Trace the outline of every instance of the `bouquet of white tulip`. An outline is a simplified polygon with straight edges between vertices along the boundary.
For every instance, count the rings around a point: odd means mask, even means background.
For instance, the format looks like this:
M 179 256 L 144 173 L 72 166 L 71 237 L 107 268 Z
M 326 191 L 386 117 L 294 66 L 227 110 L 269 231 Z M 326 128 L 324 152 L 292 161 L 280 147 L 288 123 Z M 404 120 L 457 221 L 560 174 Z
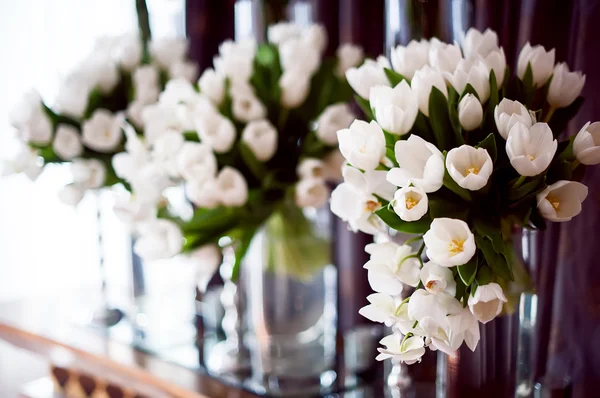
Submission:
M 32 179 L 36 179 L 47 163 L 70 163 L 73 181 L 61 191 L 60 198 L 70 204 L 77 204 L 88 189 L 96 189 L 124 182 L 112 167 L 112 160 L 115 154 L 124 151 L 125 138 L 121 127 L 126 119 L 140 131 L 145 128 L 144 109 L 156 101 L 168 78 L 182 77 L 191 80 L 195 78 L 197 67 L 185 58 L 188 45 L 184 39 L 158 39 L 145 43 L 135 34 L 115 37 L 103 37 L 96 41 L 92 52 L 76 66 L 61 84 L 52 106 L 45 104 L 37 91 L 27 92 L 11 113 L 10 120 L 16 130 L 21 147 L 13 159 L 5 162 L 4 173 L 23 173 Z
M 461 47 L 434 39 L 417 41 L 392 49 L 391 62 L 382 57 L 347 71 L 347 77 L 370 123 L 356 120 L 349 128 L 338 132 L 340 149 L 347 162 L 343 171 L 345 181 L 332 194 L 331 206 L 334 213 L 348 222 L 352 229 L 375 234 L 386 225 L 393 230 L 417 235 L 413 241 L 422 243 L 415 254 L 409 246 L 390 242 L 367 245 L 366 250 L 372 257 L 365 265 L 371 287 L 377 292 L 367 297 L 371 304 L 361 309 L 362 316 L 393 327 L 394 334 L 383 339 L 378 359 L 395 358 L 409 364 L 420 360 L 426 347 L 452 354 L 464 342 L 474 351 L 479 341 L 479 322 L 486 324 L 500 314 L 522 268 L 512 250 L 511 233 L 514 225 L 526 228 L 545 228 L 545 221 L 568 221 L 579 213 L 588 188 L 576 180 L 582 177 L 585 166 L 600 163 L 600 123 L 586 124 L 576 136 L 560 142 L 556 139 L 582 104 L 581 91 L 586 78 L 579 72 L 570 72 L 565 64 L 554 64 L 554 50 L 547 52 L 543 47 L 526 45 L 519 56 L 516 76 L 510 76 L 503 51 L 494 32 L 470 29 L 464 37 Z M 410 297 L 402 301 L 403 284 L 416 288 Z
M 221 44 L 213 66 L 202 73 L 197 87 L 181 79 L 168 82 L 156 105 L 147 110 L 146 115 L 153 120 L 142 141 L 133 134 L 124 157 L 131 166 L 124 174 L 116 163 L 116 170 L 133 186 L 132 202 L 152 198 L 160 217 L 139 223 L 140 236 L 134 249 L 143 259 L 169 257 L 181 252 L 191 253 L 199 262 L 204 252 L 212 260 L 220 242 L 233 242 L 236 256 L 234 276 L 254 234 L 264 227 L 283 239 L 272 245 L 271 260 L 285 262 L 289 271 L 299 276 L 308 275 L 307 265 L 316 268 L 328 264 L 328 247 L 318 235 L 304 215 L 302 208 L 324 206 L 330 197 L 326 181 L 339 173 L 342 159 L 337 148 L 336 130 L 348 127 L 355 117 L 347 104 L 353 93 L 343 75 L 347 69 L 362 62 L 362 49 L 348 45 L 341 46 L 335 58 L 323 58 L 327 38 L 323 26 L 313 25 L 305 28 L 285 22 L 268 28 L 269 43 L 258 45 L 252 40 L 228 41 Z M 175 217 L 168 210 L 161 193 L 168 185 L 184 183 L 187 198 L 195 207 L 190 219 Z M 284 237 L 293 237 L 307 247 L 295 247 Z M 130 205 L 134 215 L 127 218 L 137 220 L 138 205 Z

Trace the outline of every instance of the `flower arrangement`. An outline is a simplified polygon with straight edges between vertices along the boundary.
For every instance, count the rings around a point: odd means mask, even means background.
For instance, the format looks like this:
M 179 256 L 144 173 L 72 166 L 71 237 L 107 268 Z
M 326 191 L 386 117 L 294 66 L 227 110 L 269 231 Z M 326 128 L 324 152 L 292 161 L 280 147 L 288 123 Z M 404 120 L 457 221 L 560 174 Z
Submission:
M 377 359 L 394 358 L 409 364 L 419 361 L 427 347 L 452 355 L 464 342 L 473 351 L 479 342 L 479 323 L 487 323 L 500 314 L 508 300 L 508 293 L 517 289 L 524 272 L 513 251 L 511 237 L 513 226 L 544 229 L 546 221 L 565 222 L 577 215 L 587 194 L 587 187 L 579 182 L 586 166 L 600 163 L 600 123 L 586 124 L 577 135 L 559 142 L 557 138 L 582 104 L 581 92 L 586 78 L 579 72 L 570 72 L 566 63 L 555 64 L 555 51 L 528 44 L 520 51 L 515 77 L 509 73 L 504 53 L 494 32 L 470 29 L 463 38 L 462 45 L 444 43 L 436 39 L 416 41 L 392 49 L 390 59 L 366 60 L 360 67 L 348 69 L 346 75 L 369 122 L 358 120 L 338 133 L 340 149 L 347 162 L 343 169 L 344 181 L 332 194 L 331 205 L 333 212 L 349 223 L 350 228 L 376 234 L 385 227 L 416 236 L 404 245 L 388 242 L 371 244 L 365 247 L 371 258 L 365 265 L 371 287 L 376 292 L 368 297 L 370 304 L 359 311 L 364 317 L 392 326 L 393 334 L 384 338 Z M 404 284 L 416 289 L 409 298 L 401 296 Z M 418 243 L 416 254 L 408 243 Z
M 122 126 L 126 119 L 141 133 L 148 121 L 144 113 L 145 107 L 157 101 L 159 95 L 168 79 L 177 77 L 194 80 L 198 68 L 185 58 L 188 44 L 184 39 L 161 39 L 144 41 L 136 33 L 115 37 L 103 37 L 96 41 L 92 51 L 71 71 L 61 85 L 51 107 L 45 103 L 38 92 L 33 90 L 25 94 L 10 115 L 10 120 L 16 131 L 20 146 L 13 159 L 4 162 L 4 172 L 8 174 L 24 172 L 32 180 L 37 178 L 46 165 L 54 163 L 69 163 L 72 174 L 72 183 L 63 188 L 59 195 L 62 200 L 70 204 L 77 204 L 88 190 L 110 186 L 124 182 L 115 172 L 111 162 L 116 154 L 124 150 L 125 141 Z
M 328 246 L 313 230 L 302 209 L 323 206 L 329 199 L 328 179 L 337 177 L 341 166 L 336 134 L 338 130 L 349 126 L 354 117 L 348 104 L 353 92 L 344 77 L 345 70 L 361 63 L 363 58 L 361 48 L 343 45 L 335 58 L 323 58 L 327 38 L 323 26 L 313 25 L 303 28 L 295 24 L 283 23 L 268 27 L 268 43 L 258 45 L 252 40 L 228 41 L 221 44 L 212 68 L 204 70 L 196 86 L 180 78 L 169 81 L 157 104 L 146 109 L 146 116 L 152 120 L 142 138 L 133 133 L 128 135 L 127 151 L 113 161 L 117 175 L 122 176 L 133 187 L 131 200 L 121 208 L 127 219 L 136 223 L 139 234 L 134 250 L 144 259 L 169 257 L 184 252 L 216 269 L 223 241 L 235 248 L 234 278 L 243 257 L 255 233 L 264 227 L 281 237 L 298 237 L 294 246 L 283 239 L 272 245 L 271 258 L 286 262 L 288 270 L 299 276 L 308 276 L 307 264 L 315 268 L 329 263 Z M 183 183 L 187 199 L 195 206 L 191 217 L 175 216 L 163 196 L 166 188 Z

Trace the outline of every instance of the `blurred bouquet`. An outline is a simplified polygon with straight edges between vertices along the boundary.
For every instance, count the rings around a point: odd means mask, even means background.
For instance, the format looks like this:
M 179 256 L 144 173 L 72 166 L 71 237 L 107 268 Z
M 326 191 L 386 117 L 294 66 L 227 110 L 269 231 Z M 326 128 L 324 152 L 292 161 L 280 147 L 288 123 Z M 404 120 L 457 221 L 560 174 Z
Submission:
M 378 359 L 394 358 L 409 364 L 420 360 L 426 347 L 452 354 L 464 342 L 474 351 L 479 341 L 479 323 L 487 323 L 500 314 L 510 292 L 519 288 L 528 279 L 512 248 L 511 236 L 514 226 L 543 229 L 546 221 L 566 222 L 579 213 L 588 190 L 580 181 L 586 166 L 600 163 L 600 123 L 586 124 L 577 135 L 561 142 L 556 139 L 582 104 L 581 92 L 586 78 L 579 72 L 570 72 L 566 63 L 555 64 L 555 52 L 526 44 L 519 55 L 515 77 L 509 73 L 504 53 L 494 32 L 470 29 L 462 40 L 462 47 L 435 39 L 416 41 L 391 49 L 391 59 L 366 60 L 362 66 L 348 70 L 346 75 L 370 123 L 358 120 L 338 134 L 340 149 L 348 164 L 342 169 L 345 181 L 332 193 L 331 206 L 334 213 L 348 222 L 352 229 L 374 234 L 386 228 L 416 235 L 412 242 L 421 242 L 417 253 L 410 246 L 390 242 L 367 245 L 366 250 L 372 258 L 365 265 L 371 287 L 377 292 L 368 297 L 370 304 L 359 311 L 366 318 L 392 326 L 394 333 L 384 338 Z M 416 288 L 410 297 L 402 300 L 403 284 Z M 429 260 L 423 264 L 423 253 Z
M 61 199 L 70 204 L 77 204 L 87 190 L 110 186 L 124 181 L 115 172 L 112 162 L 114 156 L 125 149 L 125 139 L 122 127 L 126 119 L 139 131 L 143 131 L 147 121 L 144 111 L 145 106 L 156 102 L 168 78 L 196 79 L 197 67 L 184 58 L 189 44 L 183 39 L 157 39 L 145 43 L 136 35 L 125 35 L 116 37 L 103 37 L 97 40 L 90 54 L 75 67 L 61 84 L 52 106 L 45 104 L 39 93 L 33 90 L 25 94 L 10 114 L 10 121 L 16 130 L 21 145 L 13 159 L 4 162 L 4 174 L 24 173 L 33 180 L 41 173 L 45 165 L 53 163 L 69 163 L 72 173 L 72 182 L 60 192 Z
M 272 245 L 272 260 L 287 262 L 289 271 L 304 277 L 306 264 L 316 268 L 329 263 L 328 247 L 313 229 L 301 208 L 324 206 L 330 198 L 326 180 L 338 178 L 342 159 L 337 148 L 336 131 L 349 126 L 354 117 L 348 104 L 353 92 L 343 76 L 346 70 L 361 63 L 363 56 L 360 48 L 344 44 L 338 51 L 338 56 L 330 59 L 322 57 L 327 39 L 324 29 L 317 25 L 302 28 L 285 22 L 268 28 L 269 43 L 258 45 L 252 40 L 223 42 L 214 61 L 214 67 L 203 71 L 196 87 L 184 79 L 175 79 L 168 82 L 157 103 L 143 111 L 147 119 L 143 138 L 128 134 L 127 151 L 113 159 L 116 173 L 133 187 L 125 218 L 136 223 L 140 235 L 134 249 L 142 258 L 153 259 L 172 256 L 180 252 L 191 252 L 191 257 L 216 267 L 221 248 L 216 244 L 232 244 L 235 251 L 235 273 L 255 233 L 264 227 L 279 237 L 298 237 L 305 247 L 297 248 L 283 239 Z M 194 205 L 193 215 L 187 219 L 174 216 L 162 195 L 167 187 L 184 183 L 187 200 Z M 158 208 L 158 218 L 148 217 L 147 207 Z

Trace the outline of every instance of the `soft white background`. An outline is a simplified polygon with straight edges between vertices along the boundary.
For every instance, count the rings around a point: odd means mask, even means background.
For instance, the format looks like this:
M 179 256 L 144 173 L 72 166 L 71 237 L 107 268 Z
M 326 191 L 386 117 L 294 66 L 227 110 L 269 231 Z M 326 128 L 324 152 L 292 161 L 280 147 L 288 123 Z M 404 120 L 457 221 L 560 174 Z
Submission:
M 68 288 L 83 287 L 97 288 L 98 284 L 95 201 L 87 197 L 76 210 L 61 204 L 56 195 L 61 186 L 69 180 L 65 169 L 56 167 L 46 171 L 34 184 L 21 174 L 0 179 L 0 300 L 14 299 L 63 291 Z M 137 29 L 134 0 L 27 0 L 13 1 L 1 0 L 0 5 L 0 108 L 0 158 L 7 157 L 13 148 L 13 132 L 7 117 L 8 112 L 24 91 L 32 87 L 37 88 L 45 99 L 51 102 L 56 92 L 60 78 L 81 58 L 89 51 L 95 38 L 105 34 L 119 34 Z M 105 202 L 106 221 L 104 227 L 108 247 L 106 261 L 112 289 L 121 291 L 128 280 L 128 233 L 110 213 L 110 202 Z M 150 0 L 149 5 L 154 36 L 183 34 L 183 0 Z

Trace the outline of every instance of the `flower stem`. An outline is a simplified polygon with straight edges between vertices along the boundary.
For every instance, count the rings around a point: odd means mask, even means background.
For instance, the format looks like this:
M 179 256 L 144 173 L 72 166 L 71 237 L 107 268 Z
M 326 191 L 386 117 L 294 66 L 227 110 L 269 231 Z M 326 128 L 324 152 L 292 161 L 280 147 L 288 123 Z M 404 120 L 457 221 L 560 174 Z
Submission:
M 424 237 L 421 235 L 420 235 L 413 238 L 407 239 L 404 243 L 404 244 L 409 245 L 409 244 L 420 240 Z
M 526 178 L 525 176 L 520 176 L 518 180 L 517 180 L 513 186 L 513 188 L 517 188 L 522 185 Z
M 580 164 L 580 163 L 577 159 L 573 161 L 572 166 L 572 171 L 574 171 Z
M 550 107 L 550 108 L 544 119 L 544 122 L 547 123 L 550 121 L 556 109 L 555 107 Z

